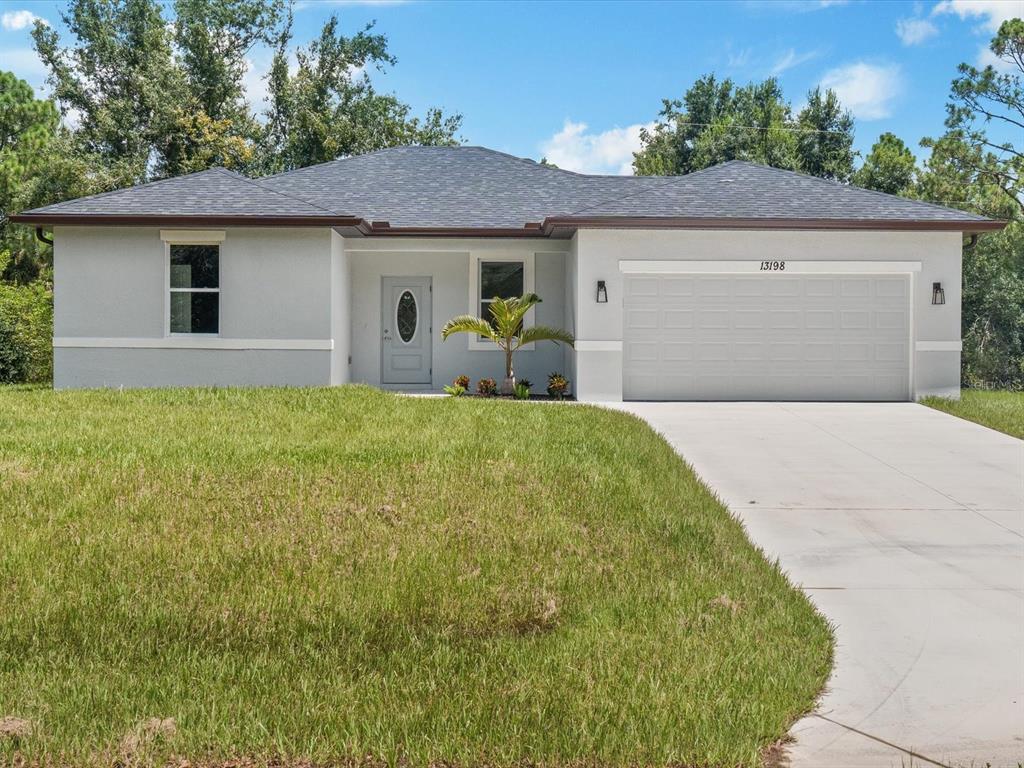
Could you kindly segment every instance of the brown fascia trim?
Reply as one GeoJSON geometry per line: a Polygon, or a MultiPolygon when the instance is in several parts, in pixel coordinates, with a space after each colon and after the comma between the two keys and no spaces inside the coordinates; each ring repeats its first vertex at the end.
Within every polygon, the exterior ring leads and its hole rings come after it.
{"type": "Polygon", "coordinates": [[[297,227],[324,226],[333,227],[338,226],[355,227],[368,232],[370,228],[362,218],[347,216],[212,216],[174,215],[40,214],[27,213],[9,216],[9,222],[45,226],[89,226],[112,225],[137,226],[155,225],[200,227],[215,226],[274,226],[297,227]]]}
{"type": "Polygon", "coordinates": [[[543,232],[548,235],[557,228],[687,229],[784,230],[870,230],[909,231],[953,231],[969,233],[1000,230],[1006,226],[1007,222],[996,220],[975,221],[971,220],[947,220],[823,219],[696,217],[569,217],[547,217],[542,224],[543,232]]]}
{"type": "Polygon", "coordinates": [[[974,233],[1001,230],[1007,222],[997,220],[975,221],[966,220],[790,219],[707,217],[548,217],[541,223],[527,223],[522,228],[424,227],[392,227],[385,221],[368,222],[363,218],[351,216],[218,216],[35,214],[10,215],[9,220],[14,223],[48,226],[62,225],[79,226],[119,225],[128,226],[162,225],[173,226],[270,226],[299,227],[322,226],[351,228],[363,236],[414,237],[544,238],[569,236],[578,228],[631,229],[802,230],[948,231],[974,233]]]}
{"type": "Polygon", "coordinates": [[[372,221],[369,226],[369,230],[366,234],[370,236],[418,237],[479,237],[526,238],[549,237],[551,233],[544,233],[542,223],[527,223],[522,228],[504,227],[391,227],[388,221],[372,221]]]}

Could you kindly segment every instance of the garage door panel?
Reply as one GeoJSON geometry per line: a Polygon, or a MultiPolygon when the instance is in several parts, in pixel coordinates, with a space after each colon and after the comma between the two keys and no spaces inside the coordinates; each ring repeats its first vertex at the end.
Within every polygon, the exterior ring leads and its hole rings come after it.
{"type": "Polygon", "coordinates": [[[669,277],[663,279],[659,287],[661,296],[692,296],[694,292],[693,283],[693,278],[679,278],[669,277]]]}
{"type": "Polygon", "coordinates": [[[720,278],[701,277],[696,279],[696,295],[700,297],[710,297],[721,296],[725,297],[730,295],[730,280],[724,277],[720,278]]]}
{"type": "Polygon", "coordinates": [[[663,315],[663,324],[665,328],[670,329],[682,328],[687,329],[692,328],[694,324],[693,310],[673,309],[665,309],[663,315]]]}
{"type": "Polygon", "coordinates": [[[624,303],[624,396],[630,399],[706,399],[905,400],[909,390],[909,278],[905,276],[773,275],[670,276],[627,276],[624,303]]]}

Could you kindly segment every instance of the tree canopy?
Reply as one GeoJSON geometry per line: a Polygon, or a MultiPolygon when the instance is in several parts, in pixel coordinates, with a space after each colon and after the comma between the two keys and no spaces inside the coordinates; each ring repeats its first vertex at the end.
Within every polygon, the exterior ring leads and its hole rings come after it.
{"type": "Polygon", "coordinates": [[[341,34],[337,17],[330,17],[319,36],[305,48],[291,48],[291,14],[283,0],[173,0],[170,19],[159,0],[71,0],[61,16],[70,38],[65,41],[56,29],[37,22],[32,34],[62,113],[75,122],[74,136],[84,149],[108,161],[130,165],[135,181],[173,176],[219,165],[248,172],[300,167],[346,155],[400,144],[453,144],[462,118],[430,108],[422,118],[412,117],[410,106],[394,95],[377,93],[366,71],[395,64],[384,35],[371,33],[372,24],[351,37],[341,34]],[[257,115],[244,90],[248,54],[258,45],[270,47],[276,52],[268,81],[272,101],[266,115],[257,115]],[[296,72],[289,71],[289,58],[298,59],[296,72]]]}
{"type": "Polygon", "coordinates": [[[912,193],[916,174],[916,157],[901,139],[891,132],[886,132],[881,135],[870,151],[861,167],[853,174],[852,183],[861,187],[896,195],[907,195],[912,193]]]}
{"type": "Polygon", "coordinates": [[[634,155],[634,169],[638,175],[672,175],[688,173],[733,159],[741,159],[843,181],[849,180],[853,170],[853,118],[841,106],[834,92],[817,88],[809,93],[807,104],[796,116],[775,78],[738,87],[729,79],[719,81],[713,74],[703,76],[686,91],[682,99],[665,99],[655,127],[641,132],[642,149],[634,155]]]}

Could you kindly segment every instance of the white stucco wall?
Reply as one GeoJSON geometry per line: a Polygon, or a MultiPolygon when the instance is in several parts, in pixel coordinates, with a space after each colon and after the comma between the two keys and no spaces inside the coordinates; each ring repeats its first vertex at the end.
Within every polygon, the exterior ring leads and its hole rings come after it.
{"type": "Polygon", "coordinates": [[[913,274],[913,335],[915,344],[912,380],[915,397],[936,394],[959,396],[960,354],[954,347],[960,342],[961,263],[962,237],[958,232],[647,230],[583,230],[575,235],[577,280],[576,355],[577,394],[582,400],[613,401],[622,400],[623,276],[618,264],[623,260],[737,261],[752,260],[921,262],[921,271],[913,274]],[[943,307],[931,305],[931,283],[942,282],[947,302],[943,307]],[[607,304],[596,304],[593,295],[598,280],[606,280],[609,299],[607,304]]]}
{"type": "Polygon", "coordinates": [[[55,387],[208,385],[327,384],[345,374],[331,370],[332,334],[345,323],[344,315],[332,319],[332,291],[343,291],[343,251],[332,251],[332,231],[325,229],[227,228],[220,252],[220,332],[217,338],[167,335],[167,255],[159,227],[57,227],[54,231],[54,279],[55,387]]]}
{"type": "Polygon", "coordinates": [[[921,262],[921,270],[913,274],[913,386],[915,396],[959,393],[961,269],[960,233],[652,230],[580,230],[572,240],[513,239],[345,238],[328,229],[227,228],[220,251],[220,335],[215,339],[168,336],[166,250],[158,227],[57,227],[55,231],[55,385],[59,387],[199,385],[328,385],[352,381],[381,385],[381,283],[384,276],[423,276],[432,278],[432,389],[437,390],[458,374],[501,379],[504,361],[499,351],[476,347],[466,334],[441,342],[440,329],[451,316],[477,312],[475,260],[497,257],[532,259],[533,288],[543,299],[532,321],[562,327],[577,335],[576,350],[545,343],[517,355],[516,376],[530,379],[540,392],[550,371],[565,372],[580,400],[611,401],[622,399],[622,261],[729,261],[772,260],[921,262]],[[942,282],[947,304],[931,306],[931,283],[942,282]],[[607,283],[608,304],[595,303],[597,280],[607,283]]]}
{"type": "MultiPolygon", "coordinates": [[[[499,381],[504,373],[504,356],[493,348],[475,349],[465,333],[442,342],[440,332],[446,321],[460,314],[480,314],[470,281],[475,279],[475,260],[492,256],[533,258],[534,288],[543,301],[535,310],[534,323],[565,327],[565,252],[568,246],[565,241],[531,240],[414,239],[347,239],[345,246],[351,267],[352,358],[351,381],[381,386],[381,285],[384,276],[423,276],[432,278],[432,374],[431,389],[438,390],[458,375],[465,374],[475,381],[485,376],[499,381]]],[[[517,379],[530,379],[535,391],[543,392],[549,372],[565,370],[565,353],[554,343],[541,343],[534,348],[517,352],[515,362],[517,379]]],[[[423,389],[423,384],[394,388],[423,389]]]]}

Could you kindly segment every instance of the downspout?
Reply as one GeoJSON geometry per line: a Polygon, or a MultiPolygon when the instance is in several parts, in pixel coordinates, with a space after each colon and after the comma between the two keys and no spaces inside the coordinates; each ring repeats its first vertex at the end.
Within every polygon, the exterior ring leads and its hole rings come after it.
{"type": "Polygon", "coordinates": [[[41,242],[53,246],[55,242],[51,239],[46,237],[43,233],[43,228],[39,225],[35,230],[36,239],[41,242]]]}

